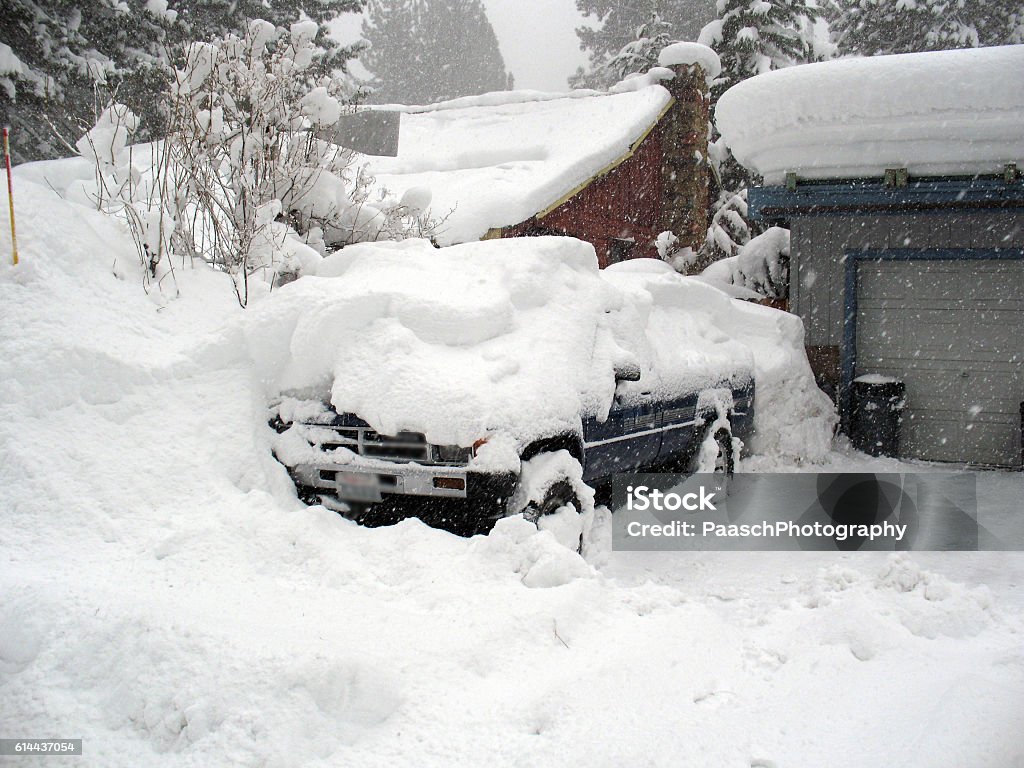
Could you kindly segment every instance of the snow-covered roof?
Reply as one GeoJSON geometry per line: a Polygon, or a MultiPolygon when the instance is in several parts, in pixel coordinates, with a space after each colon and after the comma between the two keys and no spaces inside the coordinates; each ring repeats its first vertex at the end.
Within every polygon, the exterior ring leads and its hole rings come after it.
{"type": "Polygon", "coordinates": [[[719,100],[715,114],[717,126],[739,162],[764,176],[766,184],[780,184],[789,170],[806,179],[851,178],[883,175],[886,168],[906,168],[914,176],[998,173],[1006,163],[1024,161],[1024,45],[845,59],[788,68],[755,76],[729,89],[719,100]]]}
{"type": "Polygon", "coordinates": [[[625,156],[648,131],[671,102],[669,92],[656,81],[672,75],[665,69],[625,81],[611,92],[583,90],[560,94],[520,91],[485,94],[431,106],[402,108],[398,157],[366,157],[370,169],[380,185],[399,198],[410,188],[425,187],[431,192],[431,212],[437,219],[449,214],[437,238],[442,245],[478,240],[491,229],[517,224],[541,212],[625,156]]]}

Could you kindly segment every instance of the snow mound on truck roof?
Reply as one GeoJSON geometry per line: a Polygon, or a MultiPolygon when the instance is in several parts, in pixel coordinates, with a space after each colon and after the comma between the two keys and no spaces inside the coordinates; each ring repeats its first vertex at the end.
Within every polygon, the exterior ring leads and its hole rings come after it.
{"type": "Polygon", "coordinates": [[[382,433],[423,432],[432,443],[469,445],[486,435],[505,434],[522,443],[547,435],[581,430],[580,414],[604,417],[615,395],[614,367],[626,362],[640,365],[641,381],[625,385],[625,397],[678,395],[757,373],[762,441],[773,450],[814,458],[828,450],[831,424],[804,357],[800,320],[779,312],[736,302],[710,285],[661,270],[636,270],[636,265],[600,272],[592,245],[569,238],[544,237],[477,242],[439,249],[422,240],[352,246],[324,260],[318,274],[284,287],[256,308],[247,332],[272,397],[291,392],[327,393],[336,411],[356,413],[382,433]],[[800,431],[795,443],[780,431],[800,431]]]}

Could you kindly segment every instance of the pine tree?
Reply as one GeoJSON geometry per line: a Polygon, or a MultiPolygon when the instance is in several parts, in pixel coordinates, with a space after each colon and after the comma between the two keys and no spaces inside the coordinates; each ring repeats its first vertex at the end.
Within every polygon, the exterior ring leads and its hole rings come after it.
{"type": "Polygon", "coordinates": [[[60,156],[69,152],[57,135],[73,141],[79,136],[79,126],[94,114],[96,87],[114,87],[129,75],[135,84],[158,76],[161,65],[161,48],[174,16],[142,0],[107,0],[73,5],[59,0],[4,0],[2,42],[9,47],[18,64],[0,77],[0,109],[12,129],[14,161],[60,156]]]}
{"type": "Polygon", "coordinates": [[[509,84],[509,74],[499,48],[498,41],[481,0],[448,0],[451,13],[452,25],[445,24],[443,31],[452,41],[439,55],[461,60],[457,67],[464,96],[498,90],[505,90],[509,84]]]}
{"type": "MultiPolygon", "coordinates": [[[[828,26],[814,0],[718,0],[716,7],[718,18],[706,25],[697,40],[715,49],[722,63],[722,73],[712,85],[712,103],[731,86],[747,78],[770,70],[831,57],[834,51],[829,41],[828,26]]],[[[746,219],[746,189],[760,180],[738,163],[721,140],[717,138],[708,150],[713,163],[715,198],[707,240],[700,252],[705,264],[734,254],[758,231],[746,219]]]]}
{"type": "Polygon", "coordinates": [[[370,0],[363,30],[369,48],[360,56],[360,63],[374,76],[370,82],[373,101],[424,104],[491,91],[506,89],[510,83],[495,35],[480,0],[370,0]]]}
{"type": "Polygon", "coordinates": [[[830,24],[838,48],[843,55],[869,55],[914,52],[1019,43],[1023,41],[1021,25],[1024,13],[1018,0],[835,0],[829,10],[830,24]]]}
{"type": "Polygon", "coordinates": [[[709,263],[736,255],[740,248],[752,238],[748,221],[747,190],[743,189],[737,193],[722,192],[715,204],[705,245],[701,250],[702,263],[709,263]]]}
{"type": "MultiPolygon", "coordinates": [[[[112,98],[129,106],[143,120],[135,138],[142,141],[160,135],[166,121],[164,92],[169,83],[171,50],[185,41],[205,40],[231,32],[243,32],[252,18],[263,18],[284,27],[302,17],[300,0],[279,0],[273,4],[252,0],[177,0],[170,9],[166,0],[92,0],[82,3],[69,3],[64,0],[2,0],[3,29],[0,33],[0,44],[9,47],[8,62],[0,73],[0,110],[12,128],[15,162],[61,156],[72,152],[65,142],[73,142],[112,98]]],[[[360,10],[364,0],[325,0],[309,4],[311,17],[321,25],[316,41],[324,50],[317,63],[320,72],[341,68],[353,51],[341,48],[327,37],[324,22],[345,11],[360,10]]]]}
{"type": "Polygon", "coordinates": [[[359,63],[371,73],[371,79],[368,84],[371,90],[370,99],[379,102],[386,101],[388,96],[394,94],[396,101],[408,101],[401,96],[427,87],[421,49],[405,47],[410,45],[415,29],[425,21],[426,11],[424,0],[369,0],[361,34],[368,45],[359,57],[359,63]]]}
{"type": "Polygon", "coordinates": [[[699,41],[713,48],[718,54],[722,64],[722,73],[712,89],[712,100],[717,101],[718,96],[731,86],[749,77],[774,69],[821,59],[827,57],[827,36],[821,23],[822,14],[813,0],[718,0],[716,6],[718,18],[705,26],[698,37],[699,41]]]}
{"type": "Polygon", "coordinates": [[[615,83],[632,73],[643,72],[657,65],[659,53],[673,41],[669,31],[670,25],[656,13],[652,13],[648,20],[636,30],[635,38],[627,44],[614,56],[592,73],[586,75],[581,72],[576,75],[580,84],[607,85],[615,83]]]}
{"type": "Polygon", "coordinates": [[[329,37],[326,23],[345,13],[362,13],[366,0],[274,0],[270,3],[265,0],[172,0],[178,22],[171,31],[176,40],[207,40],[233,33],[244,34],[249,21],[260,18],[280,27],[287,27],[304,17],[317,22],[320,28],[314,42],[322,50],[315,65],[321,72],[343,69],[355,51],[341,46],[329,37]]]}
{"type": "MultiPolygon", "coordinates": [[[[618,81],[622,75],[648,68],[644,65],[622,72],[625,62],[629,60],[631,44],[643,40],[690,40],[695,38],[702,25],[714,16],[712,0],[633,0],[627,3],[616,0],[576,0],[577,10],[597,23],[593,26],[582,26],[576,29],[581,49],[588,53],[589,64],[569,79],[573,87],[607,87],[618,81]],[[617,60],[621,63],[612,65],[617,60]]],[[[650,61],[649,48],[643,50],[643,63],[650,61]]]]}

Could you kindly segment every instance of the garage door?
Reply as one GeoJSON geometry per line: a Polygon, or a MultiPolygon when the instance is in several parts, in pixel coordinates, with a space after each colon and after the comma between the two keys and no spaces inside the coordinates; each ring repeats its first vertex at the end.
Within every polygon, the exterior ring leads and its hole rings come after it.
{"type": "Polygon", "coordinates": [[[864,261],[858,264],[856,335],[856,375],[877,373],[896,377],[906,382],[908,408],[902,428],[900,453],[907,457],[1017,467],[1021,466],[1021,404],[1024,399],[1024,262],[1007,260],[954,260],[864,261]]]}

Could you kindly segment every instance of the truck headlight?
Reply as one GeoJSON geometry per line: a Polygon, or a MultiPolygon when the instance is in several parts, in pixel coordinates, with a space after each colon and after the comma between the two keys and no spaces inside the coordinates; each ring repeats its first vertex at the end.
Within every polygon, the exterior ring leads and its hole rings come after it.
{"type": "Polygon", "coordinates": [[[434,446],[435,455],[438,461],[446,463],[460,464],[468,462],[471,457],[471,449],[458,446],[434,446]]]}

